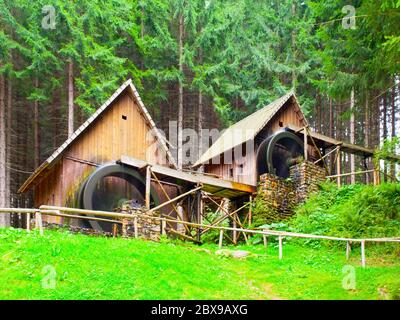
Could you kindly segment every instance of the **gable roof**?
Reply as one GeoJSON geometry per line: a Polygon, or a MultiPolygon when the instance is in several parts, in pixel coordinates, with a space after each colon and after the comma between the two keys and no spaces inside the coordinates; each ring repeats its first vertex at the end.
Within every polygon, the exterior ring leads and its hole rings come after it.
{"type": "Polygon", "coordinates": [[[222,134],[199,159],[193,166],[198,166],[207,162],[211,159],[235,147],[255,138],[260,131],[264,128],[278,111],[291,99],[301,115],[305,126],[307,122],[301,110],[296,97],[292,91],[279,98],[268,105],[260,109],[226,129],[222,134]]]}
{"type": "Polygon", "coordinates": [[[142,101],[131,79],[129,79],[115,91],[113,95],[100,107],[62,144],[59,148],[55,150],[53,154],[38,167],[19,189],[18,192],[21,193],[25,192],[33,186],[38,178],[43,176],[52,165],[55,164],[67,148],[105,111],[125,90],[129,90],[136,101],[140,111],[149,125],[154,132],[161,146],[165,151],[168,159],[171,165],[176,168],[176,163],[166,144],[166,139],[161,135],[149,113],[142,101]]]}

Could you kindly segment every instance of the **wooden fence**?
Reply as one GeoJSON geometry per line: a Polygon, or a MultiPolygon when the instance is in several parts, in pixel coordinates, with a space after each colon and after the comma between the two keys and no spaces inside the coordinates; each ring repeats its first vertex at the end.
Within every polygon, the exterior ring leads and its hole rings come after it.
{"type": "MultiPolygon", "coordinates": [[[[18,213],[27,215],[27,224],[26,229],[30,231],[30,225],[31,215],[35,215],[35,228],[39,230],[40,234],[43,234],[43,230],[42,215],[73,218],[78,219],[104,221],[112,223],[122,224],[123,228],[126,227],[126,220],[132,220],[134,224],[134,234],[137,239],[138,236],[137,217],[144,217],[161,221],[161,233],[166,233],[165,227],[168,222],[176,224],[177,220],[165,217],[142,214],[128,214],[113,212],[88,210],[72,208],[42,205],[39,209],[9,208],[0,208],[0,213],[6,214],[9,213],[18,213]]],[[[185,221],[178,221],[184,225],[200,229],[212,229],[219,230],[219,248],[222,248],[224,232],[229,231],[233,231],[238,233],[251,234],[259,234],[263,236],[264,245],[267,249],[268,236],[278,237],[279,260],[283,258],[283,241],[284,237],[300,238],[320,240],[342,241],[346,242],[346,258],[349,259],[352,243],[360,243],[361,249],[361,266],[366,267],[365,244],[368,242],[389,242],[400,243],[400,237],[392,238],[366,238],[360,239],[298,233],[265,229],[252,229],[228,227],[213,225],[208,225],[185,221]]],[[[123,235],[127,232],[123,230],[123,235]]]]}

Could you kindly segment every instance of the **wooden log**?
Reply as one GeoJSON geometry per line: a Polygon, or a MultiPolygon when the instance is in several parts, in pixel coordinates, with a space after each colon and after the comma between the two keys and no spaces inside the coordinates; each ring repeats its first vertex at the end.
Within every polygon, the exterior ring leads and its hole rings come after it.
{"type": "Polygon", "coordinates": [[[219,239],[219,249],[223,248],[222,247],[223,237],[224,230],[222,229],[220,230],[219,239]]]}
{"type": "Polygon", "coordinates": [[[281,260],[283,257],[283,250],[282,245],[283,247],[282,242],[282,236],[280,236],[278,237],[279,245],[279,259],[281,260]]]}

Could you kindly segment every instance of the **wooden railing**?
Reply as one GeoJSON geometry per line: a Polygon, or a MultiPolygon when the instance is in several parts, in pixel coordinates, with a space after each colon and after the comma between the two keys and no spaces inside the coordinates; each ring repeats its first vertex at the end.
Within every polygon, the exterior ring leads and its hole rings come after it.
{"type": "MultiPolygon", "coordinates": [[[[78,219],[102,221],[121,224],[126,228],[126,220],[132,220],[134,224],[134,234],[137,239],[138,233],[137,219],[140,217],[161,221],[161,232],[165,234],[166,222],[175,223],[178,221],[172,218],[142,214],[128,214],[113,212],[89,210],[54,206],[43,205],[38,209],[10,208],[0,208],[0,213],[18,213],[27,215],[27,224],[26,229],[30,231],[30,226],[31,214],[35,215],[35,228],[39,230],[40,234],[43,234],[43,230],[42,215],[61,217],[66,217],[78,219]]],[[[267,249],[268,236],[273,236],[278,237],[279,259],[283,259],[283,238],[286,237],[336,241],[342,241],[346,242],[346,258],[349,259],[352,243],[360,243],[361,247],[361,264],[364,268],[366,264],[365,249],[366,242],[385,242],[400,243],[400,237],[390,238],[350,238],[298,233],[265,229],[252,229],[228,227],[213,225],[208,225],[185,221],[179,221],[179,223],[192,227],[200,229],[212,229],[219,230],[219,248],[222,248],[223,237],[225,231],[232,231],[250,234],[258,234],[263,235],[264,245],[267,249]]]]}

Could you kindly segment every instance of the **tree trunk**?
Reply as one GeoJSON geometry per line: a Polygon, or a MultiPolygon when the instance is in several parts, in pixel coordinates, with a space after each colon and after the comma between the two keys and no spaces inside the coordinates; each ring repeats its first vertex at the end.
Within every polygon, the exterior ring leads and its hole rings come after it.
{"type": "MultiPolygon", "coordinates": [[[[6,145],[6,133],[5,110],[5,82],[4,75],[0,73],[0,208],[6,206],[6,145]]],[[[5,227],[9,225],[9,218],[4,214],[0,214],[0,227],[5,227]]]]}
{"type": "Polygon", "coordinates": [[[6,148],[7,148],[6,153],[7,160],[6,179],[6,206],[10,208],[11,192],[11,157],[12,145],[11,141],[12,133],[12,114],[13,110],[12,105],[12,84],[11,73],[8,78],[7,95],[7,122],[6,129],[7,127],[6,148]]]}
{"type": "Polygon", "coordinates": [[[69,137],[73,134],[74,130],[74,89],[73,68],[73,63],[71,59],[68,64],[68,137],[69,137]]]}
{"type": "MultiPolygon", "coordinates": [[[[385,141],[388,137],[388,130],[387,123],[388,125],[387,116],[387,94],[386,91],[383,97],[383,140],[385,141]]],[[[387,167],[385,159],[383,162],[384,164],[384,175],[383,180],[386,181],[387,175],[387,167]]]]}
{"type": "MultiPolygon", "coordinates": [[[[295,93],[296,90],[297,80],[296,69],[295,71],[296,53],[296,38],[295,25],[294,23],[293,29],[291,33],[291,44],[293,55],[292,77],[292,88],[295,93]]],[[[291,7],[292,20],[293,19],[295,19],[296,11],[296,5],[295,1],[293,1],[291,7]]]]}
{"type": "MultiPolygon", "coordinates": [[[[355,102],[354,93],[354,87],[351,91],[350,106],[351,115],[350,120],[350,142],[351,144],[355,144],[355,123],[354,106],[355,102]]],[[[350,154],[350,168],[351,172],[355,172],[355,158],[354,154],[350,154]]],[[[353,173],[351,176],[351,184],[355,184],[355,176],[353,173]]]]}
{"type": "MultiPolygon", "coordinates": [[[[365,147],[369,148],[369,137],[371,133],[370,131],[369,116],[369,97],[368,90],[366,90],[365,99],[365,110],[364,117],[365,115],[364,134],[364,141],[365,147]]],[[[366,179],[366,184],[369,184],[369,173],[367,173],[365,177],[366,179]]],[[[367,168],[365,169],[368,169],[369,159],[368,157],[365,162],[367,168]]]]}
{"type": "MultiPolygon", "coordinates": [[[[33,123],[34,131],[34,167],[35,169],[39,167],[40,163],[40,137],[39,116],[39,104],[38,100],[35,100],[34,103],[34,125],[33,123]]],[[[39,84],[38,78],[36,76],[35,81],[35,88],[38,88],[39,84]]]]}
{"type": "MultiPolygon", "coordinates": [[[[391,102],[391,136],[392,140],[395,136],[396,138],[396,132],[395,109],[395,99],[396,93],[395,86],[392,87],[391,102]]],[[[395,163],[393,162],[391,162],[391,176],[394,181],[395,178],[395,163]]],[[[395,148],[394,149],[393,147],[392,152],[395,153],[395,148]]],[[[395,82],[395,79],[392,80],[395,82]]]]}
{"type": "MultiPolygon", "coordinates": [[[[178,120],[178,139],[177,146],[178,144],[177,155],[177,164],[179,169],[181,169],[183,164],[182,158],[183,156],[182,152],[183,136],[183,82],[183,78],[179,81],[179,85],[178,120]]],[[[180,13],[179,20],[179,70],[182,77],[184,77],[183,72],[183,42],[184,22],[183,13],[180,13]]]]}

